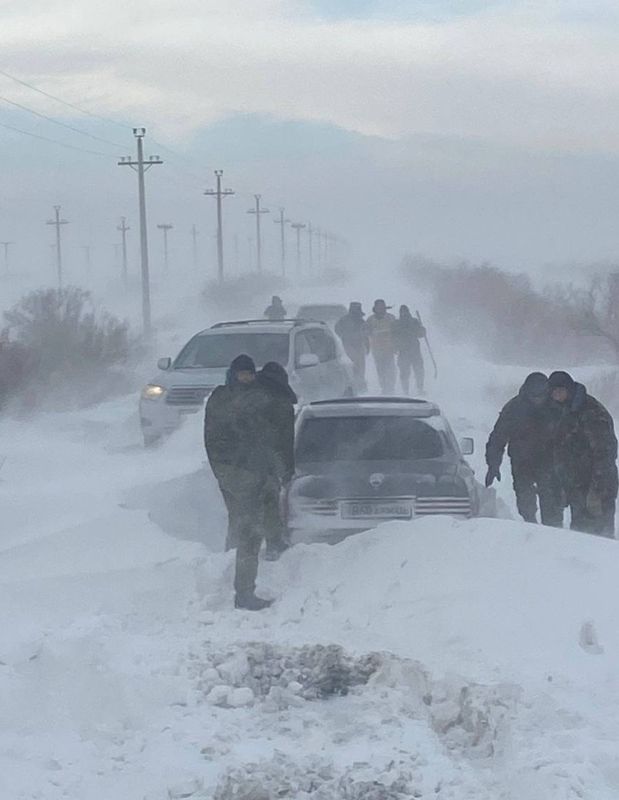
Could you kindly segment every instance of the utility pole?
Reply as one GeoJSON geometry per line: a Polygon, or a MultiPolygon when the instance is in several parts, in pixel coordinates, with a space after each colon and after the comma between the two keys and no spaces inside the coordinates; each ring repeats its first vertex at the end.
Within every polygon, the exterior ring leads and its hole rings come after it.
{"type": "Polygon", "coordinates": [[[2,241],[0,244],[2,244],[4,248],[4,254],[5,272],[8,276],[9,272],[9,246],[15,243],[11,241],[2,241]]]}
{"type": "Polygon", "coordinates": [[[221,186],[223,174],[223,170],[215,170],[217,188],[214,190],[207,190],[203,193],[208,196],[212,196],[216,197],[217,203],[217,247],[218,269],[218,279],[221,284],[224,278],[224,261],[223,238],[222,201],[223,197],[234,195],[234,191],[230,189],[226,189],[222,190],[221,186]]]}
{"type": "Polygon", "coordinates": [[[308,223],[307,229],[308,237],[308,271],[311,276],[313,273],[313,231],[312,224],[308,223]]]}
{"type": "Polygon", "coordinates": [[[133,128],[134,135],[137,140],[137,160],[132,160],[130,156],[121,158],[118,164],[122,166],[128,166],[138,173],[140,237],[142,296],[143,333],[148,338],[151,333],[151,313],[147,226],[146,213],[145,182],[144,178],[145,172],[153,166],[164,163],[158,156],[150,156],[147,162],[143,158],[143,140],[146,134],[146,128],[133,128]]]}
{"type": "Polygon", "coordinates": [[[317,262],[318,272],[322,272],[322,259],[321,236],[321,229],[317,227],[314,231],[314,235],[316,236],[317,242],[317,262]]]}
{"type": "Polygon", "coordinates": [[[285,219],[285,209],[280,206],[279,213],[279,219],[275,219],[274,223],[280,225],[281,245],[281,263],[282,275],[286,276],[286,245],[285,226],[290,223],[291,220],[285,219]]]}
{"type": "Polygon", "coordinates": [[[191,229],[192,243],[192,249],[193,263],[194,269],[197,269],[198,264],[197,249],[197,240],[198,232],[195,224],[193,224],[191,229]]]}
{"type": "Polygon", "coordinates": [[[329,249],[330,235],[324,231],[323,236],[323,249],[325,268],[329,268],[329,260],[330,254],[329,249]]]}
{"type": "Polygon", "coordinates": [[[235,259],[235,270],[237,277],[240,273],[240,260],[239,239],[238,234],[234,234],[233,241],[234,241],[235,259]]]}
{"type": "Polygon", "coordinates": [[[291,227],[296,231],[296,240],[297,262],[297,276],[299,276],[301,272],[301,230],[307,226],[303,223],[291,223],[291,227]]]}
{"type": "Polygon", "coordinates": [[[260,274],[262,271],[262,253],[261,230],[261,215],[270,213],[269,209],[263,209],[260,207],[261,195],[258,194],[254,195],[255,201],[255,208],[248,210],[247,214],[255,214],[256,218],[256,231],[257,253],[257,270],[260,274]]]}
{"type": "Polygon", "coordinates": [[[121,232],[122,238],[121,242],[122,252],[122,275],[123,285],[126,290],[128,287],[128,276],[127,253],[127,239],[126,235],[130,228],[130,227],[126,225],[126,217],[121,217],[120,225],[117,226],[117,230],[121,232]]]}
{"type": "Polygon", "coordinates": [[[168,273],[169,263],[168,236],[168,232],[174,228],[172,224],[167,223],[165,224],[158,224],[157,227],[158,229],[162,230],[163,234],[164,250],[164,270],[166,274],[168,273]]]}
{"type": "Polygon", "coordinates": [[[86,245],[81,247],[84,252],[85,263],[87,274],[90,274],[91,270],[91,245],[86,245]]]}
{"type": "Polygon", "coordinates": [[[62,224],[63,225],[69,224],[68,221],[60,218],[60,214],[61,206],[59,205],[54,206],[55,216],[54,220],[48,220],[46,224],[55,226],[56,230],[56,262],[57,270],[58,290],[61,291],[63,287],[62,259],[61,240],[60,232],[62,224]]]}

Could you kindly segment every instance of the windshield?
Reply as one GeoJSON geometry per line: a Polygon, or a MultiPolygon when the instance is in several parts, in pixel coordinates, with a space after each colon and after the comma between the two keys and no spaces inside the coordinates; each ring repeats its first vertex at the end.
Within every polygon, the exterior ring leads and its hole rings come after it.
{"type": "Polygon", "coordinates": [[[443,454],[443,445],[440,433],[423,421],[412,417],[384,416],[363,417],[328,417],[307,419],[301,427],[297,443],[297,461],[302,462],[412,460],[437,458],[443,454]]]}
{"type": "Polygon", "coordinates": [[[174,365],[175,369],[192,368],[228,368],[233,359],[242,354],[248,354],[255,362],[257,367],[261,367],[269,361],[275,361],[286,367],[289,360],[289,339],[288,334],[275,333],[244,333],[214,334],[205,334],[194,337],[183,349],[177,358],[174,365]]]}

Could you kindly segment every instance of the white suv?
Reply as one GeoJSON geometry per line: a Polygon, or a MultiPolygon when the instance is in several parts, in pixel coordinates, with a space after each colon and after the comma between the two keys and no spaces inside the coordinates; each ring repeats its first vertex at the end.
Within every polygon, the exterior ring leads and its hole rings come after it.
{"type": "Polygon", "coordinates": [[[150,445],[178,427],[184,415],[198,412],[203,408],[205,399],[216,386],[225,383],[227,369],[234,358],[244,353],[252,357],[259,368],[269,361],[276,361],[286,368],[292,387],[298,395],[300,403],[352,395],[352,376],[349,366],[341,357],[335,336],[325,323],[291,320],[272,322],[263,320],[242,321],[219,323],[195,335],[182,349],[175,360],[163,358],[158,361],[159,372],[143,390],[140,399],[140,418],[145,445],[150,445]]]}

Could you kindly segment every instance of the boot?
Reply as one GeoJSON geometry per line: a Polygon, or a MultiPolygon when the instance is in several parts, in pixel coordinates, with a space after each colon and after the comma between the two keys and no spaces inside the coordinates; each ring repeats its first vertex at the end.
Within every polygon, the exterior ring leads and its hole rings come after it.
{"type": "Polygon", "coordinates": [[[235,609],[242,609],[254,611],[259,611],[268,608],[272,605],[273,601],[258,597],[254,593],[250,594],[244,595],[235,594],[235,609]]]}

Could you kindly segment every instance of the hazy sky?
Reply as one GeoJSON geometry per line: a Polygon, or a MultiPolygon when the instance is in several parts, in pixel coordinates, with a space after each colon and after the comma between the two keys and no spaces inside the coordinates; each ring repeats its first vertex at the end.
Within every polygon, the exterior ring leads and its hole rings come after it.
{"type": "MultiPolygon", "coordinates": [[[[291,215],[338,231],[356,245],[362,269],[412,250],[439,257],[457,256],[534,266],[550,261],[613,258],[619,249],[619,9],[616,0],[383,0],[202,0],[2,1],[2,70],[120,123],[146,124],[151,135],[174,150],[174,155],[149,140],[147,152],[159,152],[166,162],[149,173],[151,222],[172,221],[179,255],[187,250],[189,226],[195,221],[210,243],[215,209],[200,191],[212,184],[212,169],[224,168],[227,182],[241,193],[227,201],[229,234],[236,233],[243,247],[253,230],[246,212],[253,192],[261,192],[273,209],[283,202],[291,215]]],[[[0,95],[108,140],[111,144],[90,140],[0,101],[0,122],[105,155],[79,153],[0,128],[3,176],[0,200],[0,239],[14,239],[47,260],[50,230],[41,224],[59,202],[72,223],[66,234],[75,259],[81,244],[94,243],[102,256],[115,240],[114,224],[121,213],[135,220],[135,177],[115,166],[116,156],[133,152],[133,137],[119,126],[84,117],[0,75],[0,95]]],[[[266,245],[276,254],[275,226],[270,225],[266,245]]]]}

